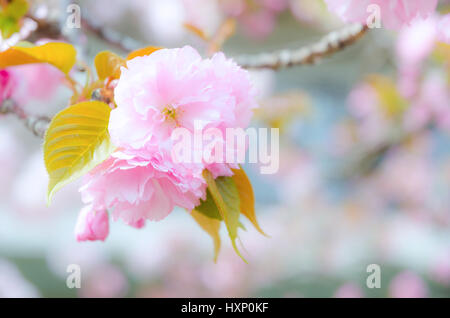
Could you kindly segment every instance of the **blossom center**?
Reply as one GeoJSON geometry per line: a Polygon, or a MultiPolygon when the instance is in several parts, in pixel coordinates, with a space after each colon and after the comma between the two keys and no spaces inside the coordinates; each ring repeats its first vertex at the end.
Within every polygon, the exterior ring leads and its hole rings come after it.
{"type": "Polygon", "coordinates": [[[162,112],[166,119],[171,119],[176,121],[176,111],[174,107],[170,105],[169,105],[165,107],[162,112]]]}

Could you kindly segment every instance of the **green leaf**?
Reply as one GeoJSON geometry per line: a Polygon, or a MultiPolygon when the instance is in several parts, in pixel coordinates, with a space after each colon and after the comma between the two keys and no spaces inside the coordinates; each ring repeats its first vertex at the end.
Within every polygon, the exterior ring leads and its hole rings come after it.
{"type": "Polygon", "coordinates": [[[203,174],[209,190],[218,210],[226,225],[228,233],[232,243],[232,245],[238,255],[246,262],[245,258],[241,254],[237,247],[236,242],[238,235],[238,229],[240,226],[239,215],[240,217],[240,204],[239,193],[234,180],[230,177],[221,177],[214,179],[209,171],[205,170],[203,174]]]}
{"type": "Polygon", "coordinates": [[[0,14],[0,29],[2,37],[7,38],[11,37],[14,33],[17,33],[20,29],[18,22],[14,19],[10,17],[6,16],[1,16],[0,14]]]}
{"type": "Polygon", "coordinates": [[[203,230],[209,234],[213,240],[214,248],[214,260],[216,263],[219,254],[221,245],[221,241],[219,233],[220,231],[221,221],[219,220],[208,217],[199,211],[193,210],[191,213],[191,215],[194,219],[200,226],[203,230]]]}
{"type": "Polygon", "coordinates": [[[114,147],[110,141],[108,126],[111,109],[108,105],[102,102],[94,101],[84,102],[71,106],[57,114],[53,119],[46,133],[44,144],[44,159],[47,171],[50,176],[47,200],[49,204],[55,192],[64,186],[87,173],[108,158],[114,150],[114,147]]]}
{"type": "Polygon", "coordinates": [[[205,201],[202,200],[201,204],[195,208],[198,212],[210,218],[222,221],[223,219],[212,197],[211,193],[208,188],[207,191],[207,197],[205,201]]]}
{"type": "Polygon", "coordinates": [[[27,12],[29,7],[28,2],[29,1],[23,0],[12,0],[6,7],[5,11],[5,15],[9,16],[17,20],[18,20],[23,17],[24,17],[27,12]]]}
{"type": "Polygon", "coordinates": [[[20,30],[20,20],[24,17],[28,10],[28,2],[25,0],[12,0],[4,7],[0,7],[0,29],[1,33],[4,38],[8,38],[20,30]]]}
{"type": "Polygon", "coordinates": [[[253,189],[251,184],[244,170],[242,168],[238,170],[233,170],[234,174],[232,178],[234,181],[238,190],[240,199],[240,210],[243,215],[247,217],[254,226],[262,235],[267,236],[261,228],[257,220],[255,210],[255,202],[253,189]]]}
{"type": "Polygon", "coordinates": [[[401,95],[397,89],[396,83],[389,78],[379,75],[372,75],[368,77],[368,81],[375,91],[378,97],[381,106],[383,111],[390,117],[394,118],[401,115],[408,107],[408,102],[401,95]]]}

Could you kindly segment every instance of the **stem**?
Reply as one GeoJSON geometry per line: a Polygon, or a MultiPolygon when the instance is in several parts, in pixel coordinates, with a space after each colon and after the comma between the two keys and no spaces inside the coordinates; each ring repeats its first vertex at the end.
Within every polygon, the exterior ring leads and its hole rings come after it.
{"type": "Polygon", "coordinates": [[[256,55],[241,56],[234,59],[241,67],[249,69],[264,69],[264,68],[276,70],[283,68],[317,63],[321,59],[340,51],[353,44],[363,36],[367,32],[368,28],[360,24],[352,24],[338,31],[333,31],[320,40],[320,41],[309,46],[293,50],[284,50],[272,53],[264,53],[256,55]]]}
{"type": "Polygon", "coordinates": [[[8,115],[9,114],[14,115],[22,121],[27,129],[31,131],[34,135],[42,139],[44,138],[47,129],[49,125],[51,120],[49,117],[43,116],[33,117],[35,116],[29,116],[18,106],[11,100],[8,99],[3,101],[0,105],[0,114],[8,115]]]}

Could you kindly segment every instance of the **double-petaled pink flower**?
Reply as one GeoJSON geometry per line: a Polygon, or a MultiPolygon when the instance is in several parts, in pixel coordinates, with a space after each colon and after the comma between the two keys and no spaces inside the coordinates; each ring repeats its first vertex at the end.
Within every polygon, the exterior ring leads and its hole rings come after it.
{"type": "MultiPolygon", "coordinates": [[[[164,218],[177,206],[190,210],[194,209],[206,195],[206,184],[202,176],[203,170],[208,168],[214,176],[232,175],[231,167],[236,169],[235,165],[225,163],[189,162],[178,162],[173,160],[172,151],[174,144],[172,134],[176,128],[182,128],[192,134],[197,130],[214,128],[222,132],[224,137],[227,128],[247,128],[252,116],[252,109],[257,107],[248,73],[229,60],[221,52],[209,59],[202,59],[195,49],[188,47],[177,49],[163,49],[148,56],[138,57],[128,62],[122,73],[115,90],[116,109],[112,110],[109,125],[112,142],[119,148],[110,158],[87,175],[81,191],[84,202],[95,210],[109,210],[114,219],[121,218],[128,224],[139,228],[143,226],[146,220],[158,221],[164,218]]],[[[192,146],[192,152],[199,151],[192,146]]],[[[222,143],[226,144],[224,140],[218,140],[222,143]]]]}

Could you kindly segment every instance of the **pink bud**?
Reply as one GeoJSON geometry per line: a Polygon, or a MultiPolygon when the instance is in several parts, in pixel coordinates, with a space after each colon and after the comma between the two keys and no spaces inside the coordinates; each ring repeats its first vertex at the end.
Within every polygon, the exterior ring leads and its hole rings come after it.
{"type": "Polygon", "coordinates": [[[108,213],[104,210],[100,210],[98,211],[94,210],[92,206],[85,206],[80,212],[75,229],[76,240],[80,242],[85,241],[95,241],[99,240],[104,241],[109,233],[109,222],[108,213]]]}

